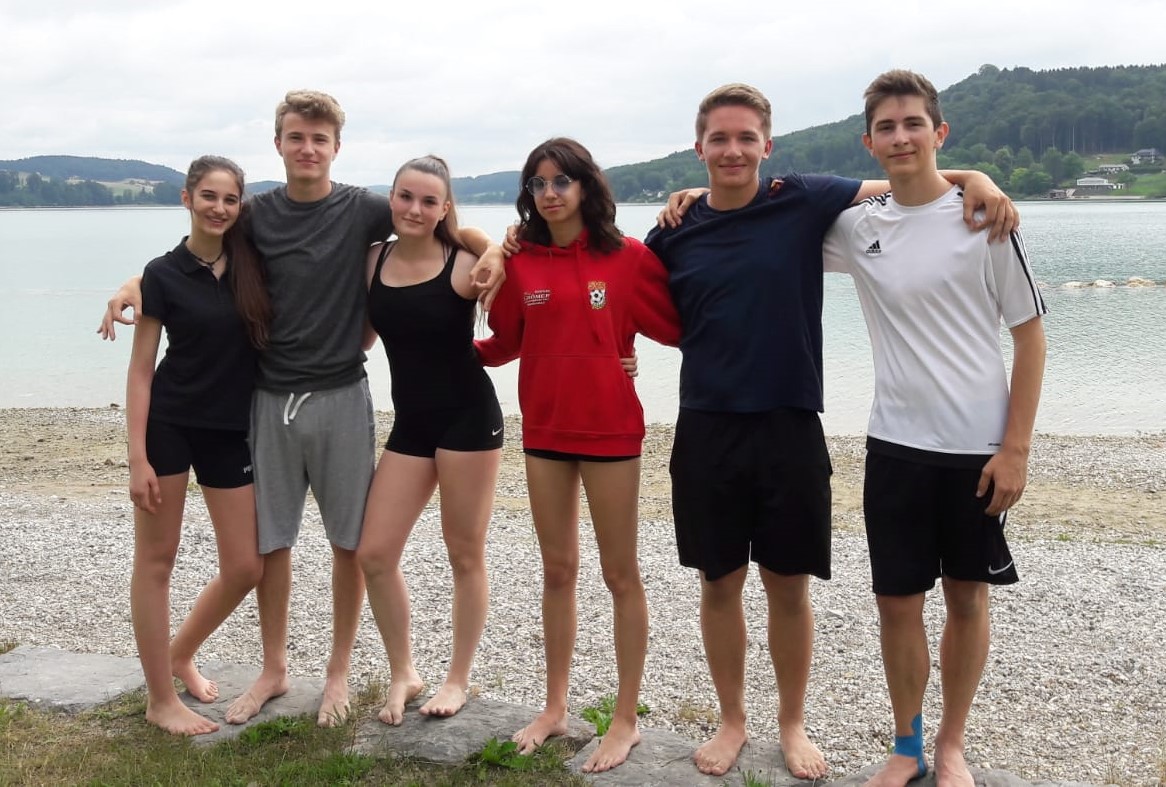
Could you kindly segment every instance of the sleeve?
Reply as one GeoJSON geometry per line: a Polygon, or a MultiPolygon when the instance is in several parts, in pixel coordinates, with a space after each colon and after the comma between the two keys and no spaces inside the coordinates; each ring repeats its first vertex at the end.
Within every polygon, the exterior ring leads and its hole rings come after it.
{"type": "Polygon", "coordinates": [[[365,224],[368,229],[367,243],[370,245],[375,242],[385,240],[392,234],[393,229],[391,209],[387,197],[364,189],[361,195],[362,210],[368,218],[365,224]]]}
{"type": "Polygon", "coordinates": [[[515,276],[513,258],[506,263],[507,279],[500,289],[488,314],[487,322],[494,335],[474,342],[483,366],[500,366],[519,357],[522,344],[524,324],[521,296],[522,287],[515,276]]]}
{"type": "Polygon", "coordinates": [[[667,273],[659,258],[648,248],[637,242],[637,265],[632,316],[636,331],[659,343],[674,347],[679,345],[681,330],[680,319],[670,294],[667,273]]]}
{"type": "Polygon", "coordinates": [[[1027,252],[1020,231],[1014,230],[1006,242],[987,243],[993,288],[1002,317],[1007,327],[1011,328],[1047,313],[1047,309],[1028,261],[1027,252]]]}
{"type": "Polygon", "coordinates": [[[149,317],[154,318],[164,323],[167,316],[166,303],[162,284],[153,262],[144,269],[141,281],[142,314],[149,317]]]}
{"type": "Polygon", "coordinates": [[[823,242],[823,267],[825,272],[835,272],[851,274],[853,272],[850,248],[853,230],[864,209],[862,205],[857,205],[842,212],[828,229],[823,242]]]}
{"type": "Polygon", "coordinates": [[[797,176],[813,199],[813,204],[831,221],[854,203],[862,184],[859,180],[829,175],[801,175],[797,176]]]}

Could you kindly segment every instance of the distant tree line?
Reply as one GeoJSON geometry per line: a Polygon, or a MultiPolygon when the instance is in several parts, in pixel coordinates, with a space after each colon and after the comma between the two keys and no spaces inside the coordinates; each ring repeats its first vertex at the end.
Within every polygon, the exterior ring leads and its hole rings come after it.
{"type": "Polygon", "coordinates": [[[172,184],[163,182],[154,184],[152,188],[138,191],[123,190],[116,194],[107,186],[92,180],[70,181],[57,178],[47,178],[36,172],[23,174],[0,169],[0,206],[5,207],[103,206],[122,205],[181,205],[180,188],[172,184]]]}

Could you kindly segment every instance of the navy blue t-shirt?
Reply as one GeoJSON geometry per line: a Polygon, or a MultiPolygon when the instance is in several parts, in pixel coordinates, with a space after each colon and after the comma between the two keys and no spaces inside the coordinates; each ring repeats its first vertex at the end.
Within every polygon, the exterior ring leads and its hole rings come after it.
{"type": "Polygon", "coordinates": [[[255,382],[257,353],[249,341],[245,324],[235,305],[228,271],[218,278],[194,258],[181,242],[175,249],[147,264],[142,279],[142,313],[162,322],[167,340],[167,349],[155,372],[152,384],[149,418],[185,426],[248,431],[249,425],[250,401],[255,382]]]}
{"type": "Polygon", "coordinates": [[[858,193],[860,181],[830,176],[789,174],[775,184],[773,179],[764,179],[753,202],[741,208],[719,212],[708,205],[707,195],[691,206],[679,228],[652,229],[645,242],[668,269],[670,290],[682,322],[680,390],[680,407],[713,412],[763,412],[783,407],[823,411],[821,310],[823,293],[822,243],[827,229],[858,193]]]}

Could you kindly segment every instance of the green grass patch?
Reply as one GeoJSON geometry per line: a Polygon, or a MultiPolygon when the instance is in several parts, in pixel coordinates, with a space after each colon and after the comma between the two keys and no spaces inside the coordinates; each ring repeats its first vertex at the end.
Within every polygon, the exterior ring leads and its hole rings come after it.
{"type": "Polygon", "coordinates": [[[19,643],[14,640],[8,639],[0,640],[0,655],[7,653],[16,648],[19,643]]]}
{"type": "Polygon", "coordinates": [[[95,711],[74,715],[50,713],[0,699],[0,785],[222,785],[226,787],[261,787],[282,785],[407,785],[419,787],[461,787],[465,785],[512,785],[519,787],[566,785],[581,787],[588,783],[567,771],[563,761],[575,753],[565,746],[544,746],[532,756],[523,756],[494,740],[490,749],[456,766],[438,766],[407,758],[382,758],[350,753],[357,717],[367,718],[371,708],[358,706],[348,724],[333,728],[319,728],[312,717],[280,718],[250,727],[237,739],[210,746],[195,745],[190,739],[169,736],[144,721],[144,696],[137,691],[95,711]]]}
{"type": "Polygon", "coordinates": [[[1150,198],[1166,198],[1166,172],[1156,174],[1139,174],[1136,180],[1123,191],[1116,192],[1117,195],[1135,195],[1150,198]]]}
{"type": "MultiPolygon", "coordinates": [[[[601,698],[597,705],[585,707],[581,713],[582,718],[595,726],[597,736],[601,737],[606,734],[612,721],[616,703],[616,696],[609,694],[601,698]]],[[[638,703],[636,710],[637,716],[644,716],[650,712],[650,708],[642,703],[638,703]]]]}

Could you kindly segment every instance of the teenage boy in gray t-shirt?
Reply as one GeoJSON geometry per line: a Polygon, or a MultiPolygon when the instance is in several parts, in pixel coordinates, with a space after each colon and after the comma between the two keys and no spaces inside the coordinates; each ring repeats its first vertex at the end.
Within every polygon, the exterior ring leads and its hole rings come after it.
{"type": "MultiPolygon", "coordinates": [[[[292,91],[276,109],[275,145],[285,164],[288,185],[256,196],[247,203],[246,226],[264,261],[273,312],[269,346],[261,353],[252,410],[251,436],[260,549],[265,558],[263,578],[257,590],[263,648],[263,671],[250,688],[227,708],[226,721],[240,724],[255,716],[268,700],[287,692],[287,640],[291,577],[291,552],[301,524],[307,490],[311,488],[333,550],[333,644],[317,723],[327,727],[345,720],[348,709],[348,674],[364,592],[363,578],[355,555],[375,456],[375,429],[362,348],[366,291],[364,268],[368,246],[392,233],[388,199],[363,189],[330,181],[330,166],[339,150],[344,113],[333,97],[316,91],[292,91]]],[[[502,268],[500,252],[486,253],[490,240],[478,229],[465,229],[460,237],[472,251],[483,255],[472,275],[485,289],[497,283],[502,268]]],[[[128,305],[138,314],[141,294],[133,279],[111,300],[100,332],[113,339],[113,322],[132,323],[120,315],[128,305]]]]}

